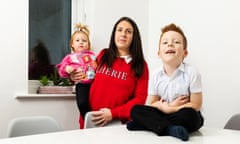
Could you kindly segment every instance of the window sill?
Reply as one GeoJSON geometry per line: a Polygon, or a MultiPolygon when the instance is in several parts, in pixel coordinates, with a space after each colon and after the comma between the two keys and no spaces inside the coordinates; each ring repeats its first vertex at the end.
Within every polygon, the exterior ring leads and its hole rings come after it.
{"type": "Polygon", "coordinates": [[[31,98],[29,99],[36,98],[55,98],[70,99],[75,99],[75,94],[16,94],[15,97],[17,99],[26,99],[31,98]]]}

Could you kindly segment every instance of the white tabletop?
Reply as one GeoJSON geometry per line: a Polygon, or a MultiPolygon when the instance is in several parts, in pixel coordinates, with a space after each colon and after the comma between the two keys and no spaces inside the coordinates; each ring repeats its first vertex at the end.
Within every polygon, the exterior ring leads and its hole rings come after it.
{"type": "Polygon", "coordinates": [[[240,131],[219,129],[211,128],[205,128],[207,127],[202,128],[198,131],[192,134],[191,135],[189,141],[185,142],[173,137],[167,136],[158,136],[152,132],[144,131],[128,131],[125,126],[111,126],[113,127],[94,128],[82,130],[75,130],[43,134],[28,136],[0,139],[0,144],[179,144],[183,143],[185,144],[189,143],[194,144],[217,144],[221,143],[228,144],[239,144],[240,140],[240,131]]]}

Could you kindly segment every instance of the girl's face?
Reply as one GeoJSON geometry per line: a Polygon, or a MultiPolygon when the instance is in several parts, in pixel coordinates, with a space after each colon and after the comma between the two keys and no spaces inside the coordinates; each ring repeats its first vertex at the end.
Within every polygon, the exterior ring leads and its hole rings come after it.
{"type": "Polygon", "coordinates": [[[158,55],[162,60],[165,63],[174,64],[177,66],[180,64],[187,55],[187,53],[188,53],[186,48],[184,48],[183,39],[182,35],[177,32],[173,31],[168,31],[163,34],[161,39],[160,41],[158,55]]]}
{"type": "Polygon", "coordinates": [[[71,46],[74,52],[81,52],[82,50],[86,50],[90,49],[89,45],[89,41],[87,35],[81,32],[77,33],[73,36],[72,46],[71,44],[71,46]]]}
{"type": "Polygon", "coordinates": [[[120,55],[124,55],[129,54],[130,45],[131,45],[133,37],[133,28],[131,24],[129,22],[125,21],[121,21],[117,26],[116,28],[115,35],[115,43],[118,49],[120,55]]]}

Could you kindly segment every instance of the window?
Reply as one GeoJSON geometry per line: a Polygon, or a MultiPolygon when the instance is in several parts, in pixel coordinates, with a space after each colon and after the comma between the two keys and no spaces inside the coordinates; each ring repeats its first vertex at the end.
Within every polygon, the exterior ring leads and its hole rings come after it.
{"type": "Polygon", "coordinates": [[[42,1],[36,0],[29,0],[29,80],[36,80],[40,79],[40,76],[44,75],[48,75],[53,72],[55,65],[60,62],[65,55],[70,52],[69,43],[71,32],[71,0],[40,0],[42,1]]]}
{"type": "Polygon", "coordinates": [[[58,64],[67,53],[70,53],[70,49],[69,42],[72,30],[72,26],[76,23],[82,21],[85,15],[84,6],[84,0],[29,0],[29,30],[28,34],[29,40],[29,56],[28,67],[29,65],[28,74],[29,83],[28,87],[28,91],[32,91],[29,93],[36,93],[36,88],[32,82],[36,83],[42,75],[51,75],[51,74],[55,68],[55,65],[58,64]],[[37,60],[39,60],[43,63],[38,63],[37,60]]]}

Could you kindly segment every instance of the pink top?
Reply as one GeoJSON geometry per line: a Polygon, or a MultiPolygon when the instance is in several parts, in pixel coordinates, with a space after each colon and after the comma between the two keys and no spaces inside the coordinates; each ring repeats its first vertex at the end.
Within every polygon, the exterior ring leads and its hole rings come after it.
{"type": "Polygon", "coordinates": [[[70,66],[74,69],[73,70],[79,71],[83,71],[86,75],[85,78],[80,81],[80,83],[91,83],[95,76],[96,65],[97,67],[96,61],[96,57],[95,53],[89,50],[84,50],[84,51],[76,53],[72,53],[65,56],[63,60],[57,66],[59,75],[62,77],[66,78],[69,77],[69,73],[67,73],[66,68],[66,66],[70,66]]]}

